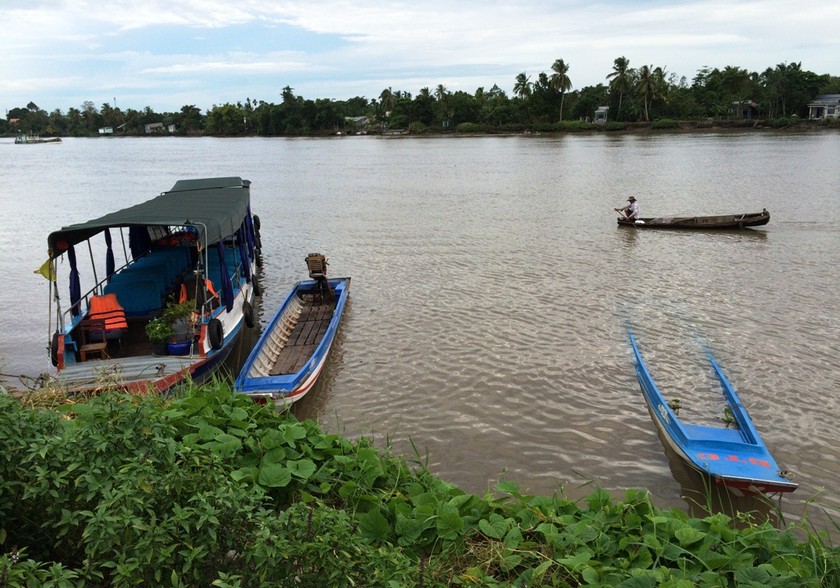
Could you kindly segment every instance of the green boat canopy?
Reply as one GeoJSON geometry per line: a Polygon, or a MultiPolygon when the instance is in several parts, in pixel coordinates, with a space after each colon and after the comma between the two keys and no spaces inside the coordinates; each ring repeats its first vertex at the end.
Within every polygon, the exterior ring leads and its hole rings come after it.
{"type": "Polygon", "coordinates": [[[130,227],[135,226],[192,227],[197,230],[199,245],[203,248],[234,234],[241,225],[247,214],[250,201],[250,181],[235,177],[180,180],[170,190],[151,200],[114,212],[93,220],[65,227],[50,234],[48,238],[49,256],[53,258],[60,256],[71,246],[88,239],[108,228],[130,227]]]}

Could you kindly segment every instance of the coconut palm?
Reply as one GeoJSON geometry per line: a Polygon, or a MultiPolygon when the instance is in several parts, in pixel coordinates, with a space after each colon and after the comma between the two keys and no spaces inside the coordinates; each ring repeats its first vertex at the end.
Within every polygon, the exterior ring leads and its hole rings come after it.
{"type": "Polygon", "coordinates": [[[557,59],[553,64],[551,68],[554,73],[550,79],[551,87],[559,91],[561,95],[560,116],[560,120],[563,121],[563,108],[565,92],[572,88],[572,84],[567,74],[570,66],[566,64],[563,59],[557,59]]]}
{"type": "Polygon", "coordinates": [[[518,96],[523,99],[531,95],[531,88],[530,77],[523,72],[517,75],[516,79],[516,83],[513,89],[514,94],[518,96]]]}
{"type": "Polygon", "coordinates": [[[652,101],[656,93],[656,75],[649,65],[645,65],[640,68],[638,76],[637,89],[638,94],[642,97],[646,122],[650,120],[649,115],[649,105],[652,101]]]}
{"type": "Polygon", "coordinates": [[[624,93],[629,92],[632,88],[633,74],[633,70],[629,68],[629,61],[626,57],[622,56],[614,60],[613,72],[606,76],[610,81],[610,91],[619,93],[618,115],[620,115],[623,96],[624,93]]]}

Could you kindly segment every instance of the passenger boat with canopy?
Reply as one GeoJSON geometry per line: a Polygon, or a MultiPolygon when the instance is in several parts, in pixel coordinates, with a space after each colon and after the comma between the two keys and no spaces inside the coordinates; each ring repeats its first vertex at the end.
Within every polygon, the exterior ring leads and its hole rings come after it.
{"type": "Polygon", "coordinates": [[[146,202],[52,232],[48,238],[49,258],[38,271],[51,281],[50,359],[57,370],[56,383],[69,392],[93,391],[106,387],[162,393],[187,379],[199,382],[218,369],[235,345],[245,327],[254,327],[253,300],[260,295],[255,273],[260,257],[259,218],[250,212],[250,181],[235,177],[178,180],[173,188],[146,202]],[[70,307],[61,309],[57,271],[66,268],[70,307]],[[88,249],[91,267],[83,271],[76,256],[78,247],[88,249]],[[83,294],[83,275],[91,283],[83,294]]]}

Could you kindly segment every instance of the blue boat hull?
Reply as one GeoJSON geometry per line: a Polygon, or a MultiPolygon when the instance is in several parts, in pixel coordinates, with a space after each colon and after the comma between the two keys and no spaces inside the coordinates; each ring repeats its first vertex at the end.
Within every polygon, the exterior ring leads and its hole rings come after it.
{"type": "Polygon", "coordinates": [[[235,381],[234,389],[255,399],[264,401],[271,400],[280,408],[285,408],[304,397],[315,385],[324,367],[344,312],[349,292],[350,278],[328,279],[334,303],[328,323],[320,339],[308,346],[301,354],[311,349],[300,368],[290,373],[272,373],[281,353],[286,352],[297,332],[297,319],[294,315],[295,311],[300,315],[301,300],[316,291],[318,283],[313,280],[300,281],[294,286],[269,322],[247,359],[235,381]]]}
{"type": "Polygon", "coordinates": [[[708,356],[723,390],[723,394],[737,424],[736,430],[682,423],[656,386],[638,348],[634,335],[630,333],[630,339],[635,358],[636,374],[653,421],[668,444],[689,466],[725,486],[745,492],[770,494],[793,491],[799,486],[784,475],[763,442],[734,390],[711,355],[708,356]]]}

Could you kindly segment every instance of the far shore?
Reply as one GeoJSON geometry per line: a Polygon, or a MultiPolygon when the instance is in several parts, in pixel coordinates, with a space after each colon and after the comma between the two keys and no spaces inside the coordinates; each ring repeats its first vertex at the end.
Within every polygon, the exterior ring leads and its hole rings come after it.
{"type": "MultiPolygon", "coordinates": [[[[553,123],[540,123],[529,126],[513,125],[490,127],[481,124],[465,123],[452,130],[411,125],[411,129],[369,127],[308,134],[262,135],[255,133],[245,133],[224,135],[205,133],[201,131],[187,132],[157,132],[141,134],[121,134],[83,135],[75,138],[94,138],[113,139],[121,137],[204,137],[321,138],[355,136],[379,136],[389,138],[422,137],[524,136],[600,134],[622,135],[633,134],[638,135],[680,133],[739,133],[762,132],[801,133],[825,131],[840,131],[840,119],[801,120],[795,118],[738,120],[715,119],[679,121],[668,119],[662,119],[650,122],[622,122],[608,121],[601,124],[583,121],[564,121],[553,123]]],[[[71,135],[41,133],[40,138],[60,137],[65,139],[71,135]]],[[[6,133],[5,138],[13,139],[16,135],[6,133]]]]}

